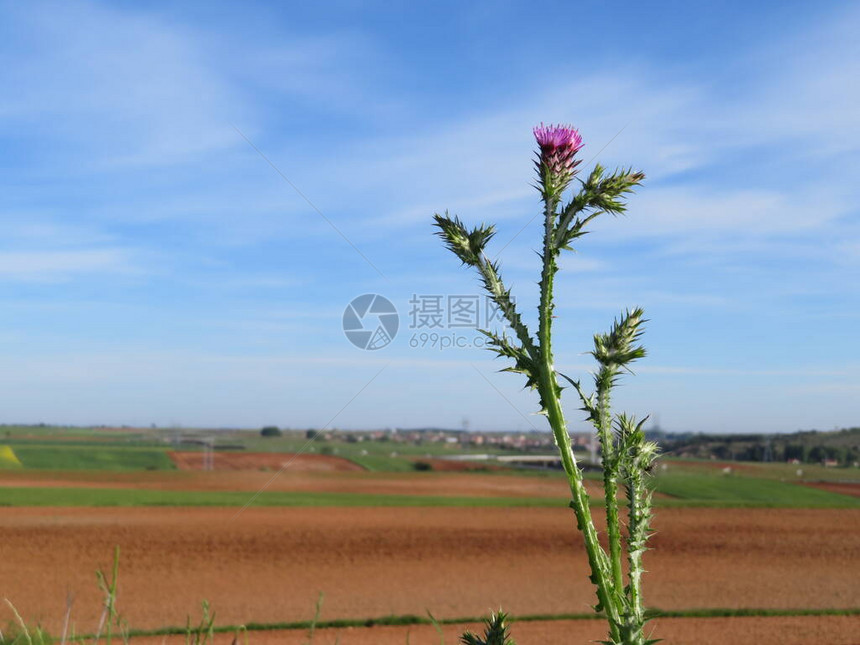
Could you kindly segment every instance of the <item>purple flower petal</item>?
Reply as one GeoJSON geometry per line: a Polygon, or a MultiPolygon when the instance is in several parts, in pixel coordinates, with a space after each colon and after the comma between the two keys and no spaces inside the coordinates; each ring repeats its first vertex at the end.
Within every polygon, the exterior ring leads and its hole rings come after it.
{"type": "Polygon", "coordinates": [[[580,149],[583,145],[581,136],[577,130],[571,126],[567,125],[545,125],[541,122],[540,126],[533,128],[534,135],[542,151],[553,152],[560,149],[569,150],[574,153],[580,149]]]}
{"type": "Polygon", "coordinates": [[[557,193],[564,189],[572,179],[581,160],[574,160],[577,151],[583,147],[582,138],[576,129],[568,125],[546,125],[542,123],[532,130],[540,149],[538,168],[543,186],[552,192],[557,193]]]}

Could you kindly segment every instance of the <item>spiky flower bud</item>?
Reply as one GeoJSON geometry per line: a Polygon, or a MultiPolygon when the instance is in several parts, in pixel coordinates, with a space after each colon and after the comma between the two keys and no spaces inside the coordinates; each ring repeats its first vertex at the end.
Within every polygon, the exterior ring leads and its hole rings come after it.
{"type": "Polygon", "coordinates": [[[546,125],[542,123],[532,130],[540,150],[536,164],[544,195],[558,196],[570,183],[581,160],[574,159],[576,154],[583,146],[582,138],[576,129],[568,125],[546,125]]]}
{"type": "Polygon", "coordinates": [[[507,615],[500,610],[499,612],[492,614],[490,618],[485,619],[485,633],[483,639],[469,632],[464,633],[459,641],[463,645],[517,645],[510,637],[507,619],[507,615]]]}

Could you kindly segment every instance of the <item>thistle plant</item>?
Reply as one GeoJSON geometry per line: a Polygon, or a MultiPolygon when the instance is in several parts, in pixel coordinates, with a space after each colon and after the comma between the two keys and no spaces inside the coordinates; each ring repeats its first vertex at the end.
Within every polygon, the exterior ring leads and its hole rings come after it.
{"type": "Polygon", "coordinates": [[[485,628],[483,638],[468,632],[464,633],[460,640],[461,645],[517,645],[510,637],[507,616],[504,612],[500,611],[491,615],[490,618],[485,619],[484,628],[485,628]]]}
{"type": "Polygon", "coordinates": [[[592,391],[556,370],[552,351],[553,291],[560,253],[573,250],[573,243],[586,234],[588,225],[601,214],[619,215],[626,211],[626,195],[644,180],[644,173],[623,168],[609,174],[600,164],[595,165],[584,181],[577,178],[580,162],[576,155],[583,145],[580,133],[570,126],[540,126],[533,130],[539,148],[535,162],[544,218],[537,333],[534,337],[518,312],[509,288],[503,282],[499,262],[490,259],[485,251],[495,232],[493,225],[481,224],[470,230],[455,216],[435,214],[437,233],[462,263],[476,269],[483,285],[511,329],[512,336],[481,330],[488,338],[488,348],[512,363],[503,370],[523,374],[527,387],[538,391],[541,413],[547,417],[570,487],[572,508],[584,542],[597,599],[594,611],[604,614],[608,622],[608,645],[646,645],[653,642],[644,636],[645,613],[642,599],[641,578],[644,571],[642,560],[650,533],[651,495],[646,480],[657,451],[657,445],[646,440],[642,420],[611,412],[612,392],[622,374],[646,352],[639,343],[644,322],[642,309],[635,308],[622,314],[607,333],[595,335],[591,355],[597,363],[592,391]],[[590,498],[584,485],[583,472],[574,455],[561,401],[563,389],[561,382],[571,385],[580,407],[594,427],[600,444],[608,547],[602,546],[591,513],[590,498]],[[619,485],[626,494],[626,531],[619,513],[619,485]],[[578,190],[565,202],[564,195],[576,178],[579,183],[578,190]]]}

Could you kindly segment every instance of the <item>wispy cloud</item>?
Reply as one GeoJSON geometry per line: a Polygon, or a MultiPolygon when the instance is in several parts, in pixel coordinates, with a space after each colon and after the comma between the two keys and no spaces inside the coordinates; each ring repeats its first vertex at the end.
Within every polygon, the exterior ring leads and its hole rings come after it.
{"type": "Polygon", "coordinates": [[[135,272],[140,271],[133,262],[129,253],[123,249],[94,249],[90,250],[62,251],[0,252],[0,280],[8,282],[47,282],[51,283],[66,282],[84,274],[99,274],[103,272],[135,272]]]}
{"type": "Polygon", "coordinates": [[[7,93],[0,111],[7,131],[38,125],[45,134],[51,133],[57,147],[52,152],[61,158],[73,155],[92,170],[133,165],[167,165],[236,144],[227,122],[241,112],[227,85],[200,56],[194,33],[151,16],[126,12],[95,3],[78,1],[60,4],[35,4],[8,8],[7,20],[15,22],[20,32],[51,44],[4,68],[0,75],[7,93]]]}
{"type": "Polygon", "coordinates": [[[784,191],[751,189],[721,190],[713,186],[698,185],[679,187],[659,187],[643,189],[635,201],[635,210],[623,226],[613,227],[613,235],[619,237],[652,237],[667,240],[689,237],[705,239],[716,234],[733,234],[734,240],[778,234],[784,236],[813,232],[839,220],[853,208],[848,199],[827,185],[805,186],[791,194],[784,191]]]}
{"type": "MultiPolygon", "coordinates": [[[[860,12],[852,6],[816,9],[796,31],[769,24],[745,42],[715,40],[668,61],[647,46],[639,52],[620,36],[613,57],[560,63],[527,59],[498,75],[481,66],[499,55],[490,41],[473,50],[467,29],[443,52],[409,37],[372,12],[356,20],[333,20],[317,7],[284,13],[275,5],[210,10],[165,4],[123,5],[85,1],[2,5],[0,28],[0,140],[0,274],[7,354],[22,353],[5,383],[37,399],[44,382],[97,402],[99,388],[111,382],[88,374],[111,374],[119,400],[145,418],[148,408],[124,395],[121,384],[149,393],[180,417],[194,399],[238,420],[246,409],[285,410],[325,404],[313,383],[343,383],[372,357],[352,355],[338,327],[344,304],[357,294],[375,289],[404,304],[412,293],[478,293],[475,281],[453,265],[431,238],[430,215],[447,208],[469,222],[496,221],[502,266],[528,317],[534,313],[534,255],[540,222],[516,236],[540,208],[533,178],[531,126],[540,121],[572,121],[586,136],[585,160],[642,167],[649,174],[625,219],[604,218],[562,269],[575,275],[558,280],[560,327],[584,337],[628,304],[643,304],[661,315],[653,326],[655,367],[643,363],[642,375],[655,406],[685,410],[677,390],[698,380],[743,380],[744,357],[755,353],[756,378],[780,380],[808,374],[825,384],[838,379],[857,352],[847,339],[856,311],[860,231],[857,220],[860,125],[855,84],[860,12]],[[383,284],[235,132],[234,123],[389,277],[383,284]],[[44,361],[39,354],[71,344],[82,352],[44,361]],[[59,328],[33,312],[60,313],[69,324],[59,328]],[[467,87],[455,85],[456,70],[468,71],[467,87]],[[121,374],[129,360],[140,368],[133,378],[121,374]],[[671,392],[646,384],[673,378],[671,392]],[[704,332],[714,335],[711,347],[697,341],[704,332]],[[798,368],[784,362],[786,346],[798,368]]],[[[391,347],[394,371],[378,384],[400,394],[356,405],[354,418],[378,419],[396,397],[403,414],[439,415],[438,399],[510,425],[502,413],[479,404],[469,359],[412,355],[391,347]],[[440,364],[457,375],[446,382],[440,364]]],[[[510,25],[504,48],[529,40],[521,25],[510,25]]],[[[684,401],[711,401],[712,393],[699,390],[684,401]]],[[[569,338],[559,338],[560,349],[577,351],[569,338]]],[[[439,14],[440,24],[456,25],[457,17],[439,14]]]]}

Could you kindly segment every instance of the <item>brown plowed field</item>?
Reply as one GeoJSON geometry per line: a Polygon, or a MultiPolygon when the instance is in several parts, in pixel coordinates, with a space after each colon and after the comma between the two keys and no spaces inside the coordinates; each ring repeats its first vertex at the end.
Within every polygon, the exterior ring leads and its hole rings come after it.
{"type": "MultiPolygon", "coordinates": [[[[122,545],[119,607],[134,628],[182,624],[205,597],[216,609],[219,623],[294,621],[310,618],[318,591],[327,593],[322,619],[375,617],[393,614],[423,614],[427,608],[440,617],[476,616],[500,605],[515,615],[587,611],[595,599],[586,578],[585,556],[566,509],[422,508],[251,508],[234,520],[236,509],[173,508],[61,509],[7,508],[0,510],[0,597],[9,597],[27,618],[55,628],[63,614],[67,589],[76,594],[74,612],[79,632],[93,628],[100,612],[93,569],[108,566],[114,544],[122,545]]],[[[858,536],[860,532],[860,510],[708,509],[659,509],[653,551],[648,554],[647,599],[652,606],[668,609],[729,607],[800,608],[844,608],[857,606],[860,592],[858,536]]],[[[841,619],[796,619],[810,633],[845,624],[841,619]]],[[[535,642],[542,630],[560,627],[543,623],[523,627],[522,643],[535,642]]],[[[781,642],[838,643],[850,641],[825,639],[781,642]]],[[[721,642],[778,642],[745,637],[721,642]]],[[[742,629],[762,619],[737,619],[742,629]]],[[[591,635],[592,624],[576,625],[591,635]]],[[[678,621],[679,630],[696,623],[678,621]]],[[[545,642],[563,642],[547,635],[545,642]]]]}
{"type": "MultiPolygon", "coordinates": [[[[729,645],[744,644],[767,645],[858,645],[860,641],[860,616],[838,616],[834,617],[763,617],[686,619],[661,619],[651,622],[654,638],[663,638],[666,645],[729,645]]],[[[440,638],[434,627],[424,626],[406,627],[345,628],[316,630],[314,645],[402,645],[439,645],[440,638]]],[[[582,620],[515,623],[512,627],[512,635],[520,645],[564,645],[592,643],[606,636],[602,621],[582,620]]],[[[281,631],[277,632],[253,632],[248,635],[249,645],[306,645],[308,638],[307,631],[281,631]]],[[[443,626],[445,643],[459,643],[458,637],[466,628],[479,633],[480,625],[474,624],[443,626]]],[[[185,643],[183,636],[170,639],[159,638],[131,640],[142,645],[180,645],[185,643]]],[[[224,634],[216,638],[215,645],[230,645],[234,636],[224,634]]]]}
{"type": "MultiPolygon", "coordinates": [[[[252,470],[131,472],[75,471],[0,470],[0,487],[56,487],[207,491],[256,491],[265,486],[268,491],[314,492],[481,497],[556,497],[562,502],[570,493],[564,478],[507,475],[503,476],[477,473],[450,473],[422,472],[410,473],[320,472],[294,471],[292,465],[275,476],[276,472],[252,470]]],[[[602,490],[596,482],[586,480],[586,486],[591,494],[602,494],[602,490]]]]}
{"type": "MultiPolygon", "coordinates": [[[[364,469],[351,461],[340,457],[314,454],[283,453],[215,452],[213,456],[215,470],[277,470],[287,468],[297,472],[350,472],[363,471],[364,469]]],[[[167,452],[170,458],[179,469],[201,471],[203,464],[203,452],[167,452]]]]}

